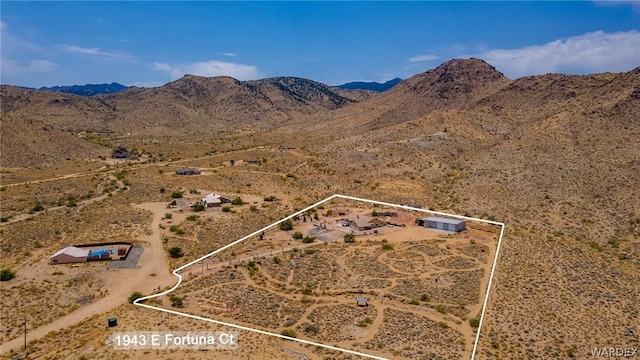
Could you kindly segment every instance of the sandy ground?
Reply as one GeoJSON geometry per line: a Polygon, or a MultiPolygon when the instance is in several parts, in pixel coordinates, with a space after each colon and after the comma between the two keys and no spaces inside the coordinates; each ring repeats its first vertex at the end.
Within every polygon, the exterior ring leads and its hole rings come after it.
{"type": "MultiPolygon", "coordinates": [[[[105,297],[83,307],[46,325],[28,331],[28,341],[40,338],[52,331],[56,331],[73,325],[93,315],[109,311],[125,303],[130,294],[136,291],[144,293],[151,293],[153,288],[159,285],[163,288],[176,284],[177,278],[169,272],[169,262],[163,249],[158,225],[166,210],[166,203],[147,203],[136,206],[153,212],[153,218],[151,226],[151,234],[143,237],[139,240],[145,241],[147,244],[139,261],[139,269],[126,269],[110,270],[106,287],[109,289],[109,294],[105,297]]],[[[24,339],[16,338],[1,345],[1,352],[5,353],[22,345],[24,339]]]]}

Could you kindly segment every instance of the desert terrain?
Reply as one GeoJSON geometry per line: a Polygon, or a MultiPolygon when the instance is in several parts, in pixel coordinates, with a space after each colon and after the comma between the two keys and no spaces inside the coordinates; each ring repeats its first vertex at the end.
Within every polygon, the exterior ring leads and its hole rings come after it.
{"type": "MultiPolygon", "coordinates": [[[[184,77],[161,87],[87,97],[23,89],[5,85],[1,87],[0,195],[1,267],[15,276],[1,283],[1,356],[6,359],[22,352],[25,316],[30,358],[76,358],[347,359],[353,355],[241,330],[238,349],[231,351],[114,351],[105,326],[108,317],[118,317],[118,330],[160,331],[225,330],[224,326],[131,305],[128,299],[135,291],[145,295],[170,288],[177,282],[171,271],[335,193],[503,222],[506,226],[475,359],[588,358],[595,347],[638,347],[640,340],[640,157],[640,70],[581,76],[555,74],[509,79],[480,59],[453,60],[404,81],[384,93],[363,95],[298,78],[277,78],[248,82],[225,78],[184,77]],[[51,266],[49,257],[67,245],[125,240],[145,248],[136,269],[109,269],[107,261],[51,266]],[[191,206],[212,191],[242,202],[198,211],[191,206]],[[137,156],[133,159],[112,159],[110,154],[121,146],[137,156]],[[199,168],[201,175],[179,176],[176,169],[199,168]]],[[[276,230],[218,257],[184,272],[184,284],[174,292],[184,298],[184,312],[231,320],[273,332],[294,331],[297,337],[360,350],[388,358],[469,358],[475,331],[468,320],[477,317],[489,268],[495,244],[493,229],[471,228],[456,239],[409,226],[385,233],[356,236],[356,243],[345,243],[340,234],[327,231],[328,242],[313,232],[312,221],[332,221],[326,209],[317,209],[318,220],[297,221],[292,232],[276,230]],[[290,237],[295,230],[317,239],[307,245],[290,237]],[[417,338],[407,342],[395,328],[412,328],[417,338]],[[369,308],[355,306],[356,293],[371,301],[369,308]],[[237,308],[229,312],[220,305],[237,299],[237,308]],[[259,319],[250,304],[265,304],[259,319]],[[484,235],[488,251],[475,252],[484,235]],[[286,303],[287,313],[269,305],[286,303]],[[434,336],[448,339],[436,342],[423,339],[434,336]],[[464,283],[468,289],[445,286],[464,283]]],[[[157,306],[176,310],[166,296],[157,306]]]]}

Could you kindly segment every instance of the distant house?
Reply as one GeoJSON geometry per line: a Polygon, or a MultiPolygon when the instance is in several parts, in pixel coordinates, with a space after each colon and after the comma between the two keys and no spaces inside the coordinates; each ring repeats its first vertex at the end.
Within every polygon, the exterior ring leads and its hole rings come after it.
{"type": "Polygon", "coordinates": [[[200,175],[201,173],[202,172],[198,169],[176,169],[175,172],[176,175],[200,175]]]}
{"type": "Polygon", "coordinates": [[[69,246],[65,248],[58,251],[51,256],[50,260],[52,264],[63,264],[72,263],[87,262],[89,255],[89,250],[85,250],[74,246],[69,246]]]}
{"type": "Polygon", "coordinates": [[[356,305],[359,306],[369,306],[368,304],[368,300],[365,298],[361,297],[357,297],[356,300],[356,305]]]}
{"type": "Polygon", "coordinates": [[[387,223],[375,217],[359,214],[351,213],[347,218],[340,220],[343,226],[348,227],[353,230],[358,231],[366,231],[385,226],[387,223]]]}
{"type": "Polygon", "coordinates": [[[425,217],[417,219],[417,225],[435,229],[436,229],[454,232],[458,232],[466,230],[466,223],[465,221],[446,218],[438,217],[425,217]]]}
{"type": "Polygon", "coordinates": [[[260,161],[260,160],[253,158],[247,158],[249,159],[244,159],[243,162],[248,163],[259,163],[260,161]]]}
{"type": "Polygon", "coordinates": [[[112,152],[112,158],[121,159],[129,158],[131,155],[131,153],[124,148],[119,147],[112,152]]]}
{"type": "Polygon", "coordinates": [[[211,207],[218,206],[225,203],[231,203],[232,199],[228,198],[216,193],[211,193],[202,198],[201,199],[201,203],[207,207],[211,207]]]}

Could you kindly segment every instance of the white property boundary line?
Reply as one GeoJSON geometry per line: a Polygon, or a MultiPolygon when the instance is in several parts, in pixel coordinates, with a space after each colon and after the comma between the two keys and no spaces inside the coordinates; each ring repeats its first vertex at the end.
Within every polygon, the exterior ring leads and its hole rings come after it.
{"type": "Polygon", "coordinates": [[[414,211],[418,211],[433,214],[497,225],[501,226],[501,229],[491,272],[487,287],[476,336],[470,360],[474,360],[481,329],[488,301],[490,291],[505,227],[504,223],[476,218],[445,213],[436,211],[420,209],[402,205],[388,203],[372,200],[337,194],[327,198],[305,208],[272,224],[265,227],[222,247],[174,270],[173,274],[179,278],[178,282],[171,288],[161,293],[151,295],[136,299],[133,303],[136,305],[172,314],[223,325],[238,329],[276,337],[283,339],[295,341],[302,343],[339,351],[374,359],[383,360],[389,360],[385,358],[352,350],[340,348],[328,345],[290,337],[240,325],[229,323],[163,308],[152,306],[142,303],[142,301],[167,294],[178,288],[182,281],[182,277],[178,272],[205,259],[240,243],[269,229],[278,225],[283,222],[303,213],[335,198],[339,198],[404,209],[414,211]]]}

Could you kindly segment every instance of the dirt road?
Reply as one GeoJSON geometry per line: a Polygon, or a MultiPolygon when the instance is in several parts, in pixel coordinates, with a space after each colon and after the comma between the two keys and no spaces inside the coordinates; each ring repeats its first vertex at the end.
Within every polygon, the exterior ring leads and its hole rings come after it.
{"type": "MultiPolygon", "coordinates": [[[[152,211],[153,215],[151,226],[151,234],[140,238],[148,244],[144,246],[144,251],[138,263],[140,267],[136,269],[125,269],[109,270],[110,279],[107,285],[109,291],[108,295],[50,323],[37,328],[28,330],[28,342],[43,337],[51,331],[56,331],[73,325],[96,314],[104,313],[126,303],[128,298],[133,292],[138,291],[146,294],[151,293],[153,287],[158,286],[165,287],[172,286],[177,282],[177,278],[169,272],[169,264],[167,256],[163,249],[159,228],[160,221],[166,209],[166,203],[145,203],[135,207],[152,211]]],[[[21,349],[24,340],[21,336],[0,345],[0,353],[6,353],[13,349],[21,349]]]]}

